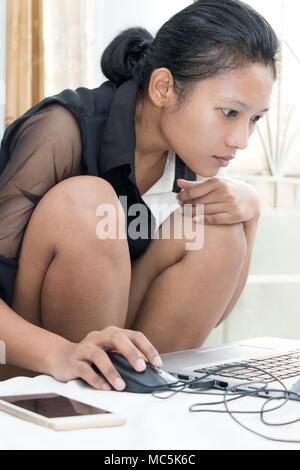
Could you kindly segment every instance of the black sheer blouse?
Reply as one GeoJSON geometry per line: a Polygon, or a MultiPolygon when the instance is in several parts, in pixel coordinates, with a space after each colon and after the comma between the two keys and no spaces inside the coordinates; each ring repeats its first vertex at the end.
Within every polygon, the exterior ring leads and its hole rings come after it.
{"type": "MultiPolygon", "coordinates": [[[[153,215],[142,198],[136,185],[134,164],[135,146],[135,111],[137,88],[135,80],[130,80],[117,88],[112,82],[107,82],[95,90],[80,88],[75,91],[66,90],[58,95],[48,98],[32,108],[8,127],[2,141],[0,151],[0,298],[10,305],[12,296],[15,277],[18,267],[18,260],[25,230],[34,209],[43,196],[55,185],[65,179],[78,175],[85,174],[102,177],[112,184],[118,196],[127,196],[128,208],[132,204],[141,204],[147,218],[151,221],[153,215]]],[[[128,239],[131,259],[135,259],[145,252],[153,235],[150,231],[148,238],[128,239]]],[[[196,176],[177,155],[173,192],[179,192],[176,182],[178,177],[195,181],[196,176]]],[[[127,228],[131,217],[127,216],[127,228]]]]}

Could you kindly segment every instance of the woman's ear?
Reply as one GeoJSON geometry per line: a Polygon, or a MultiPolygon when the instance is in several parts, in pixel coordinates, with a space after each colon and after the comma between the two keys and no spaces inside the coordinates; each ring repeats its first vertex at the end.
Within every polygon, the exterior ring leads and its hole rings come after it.
{"type": "Polygon", "coordinates": [[[174,94],[174,80],[172,75],[169,69],[165,68],[160,68],[153,71],[150,81],[148,90],[148,94],[149,98],[154,105],[158,107],[164,107],[169,104],[173,100],[174,94]]]}

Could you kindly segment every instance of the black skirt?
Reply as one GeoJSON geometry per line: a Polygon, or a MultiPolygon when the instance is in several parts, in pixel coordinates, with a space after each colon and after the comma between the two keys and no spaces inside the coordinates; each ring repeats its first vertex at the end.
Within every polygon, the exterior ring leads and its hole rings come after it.
{"type": "Polygon", "coordinates": [[[11,308],[15,280],[18,268],[18,262],[15,260],[6,258],[0,255],[0,298],[11,308]]]}

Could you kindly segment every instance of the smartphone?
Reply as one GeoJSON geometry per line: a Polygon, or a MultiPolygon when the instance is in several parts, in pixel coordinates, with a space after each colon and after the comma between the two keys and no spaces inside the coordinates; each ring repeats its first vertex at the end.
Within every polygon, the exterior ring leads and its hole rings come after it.
{"type": "Polygon", "coordinates": [[[61,395],[53,394],[36,394],[34,395],[24,395],[0,397],[0,410],[34,423],[59,431],[97,427],[107,427],[124,425],[126,421],[125,417],[103,409],[88,405],[61,395]]]}

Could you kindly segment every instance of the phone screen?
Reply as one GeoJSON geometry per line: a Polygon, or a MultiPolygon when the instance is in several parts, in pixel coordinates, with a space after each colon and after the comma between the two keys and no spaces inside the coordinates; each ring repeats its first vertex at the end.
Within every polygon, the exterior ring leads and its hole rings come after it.
{"type": "Polygon", "coordinates": [[[0,397],[0,399],[26,410],[30,411],[48,418],[59,418],[76,416],[89,415],[110,414],[111,412],[98,408],[86,404],[66,397],[54,394],[40,394],[38,395],[30,395],[18,396],[0,397]]]}

